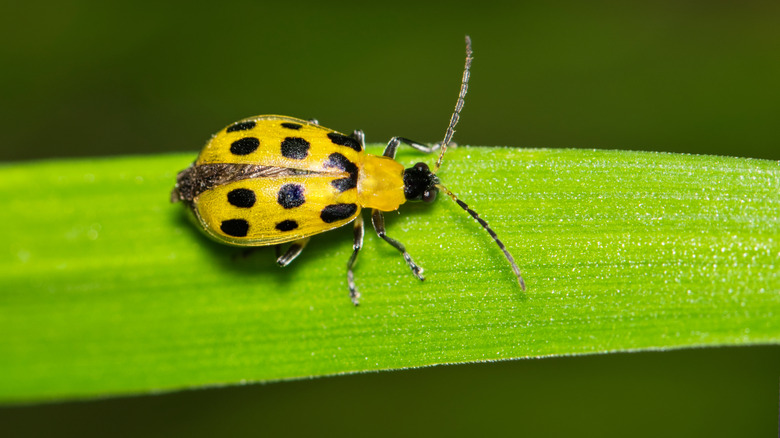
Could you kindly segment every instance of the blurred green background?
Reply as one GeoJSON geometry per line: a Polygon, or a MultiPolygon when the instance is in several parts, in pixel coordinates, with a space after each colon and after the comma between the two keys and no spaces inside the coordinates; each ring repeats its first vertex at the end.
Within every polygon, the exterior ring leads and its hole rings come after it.
{"type": "MultiPolygon", "coordinates": [[[[275,113],[320,120],[324,125],[343,132],[364,129],[370,142],[384,142],[395,134],[430,143],[441,139],[456,97],[464,56],[463,34],[472,35],[475,53],[470,91],[456,139],[459,144],[633,149],[780,159],[780,1],[524,2],[434,3],[401,1],[379,4],[363,2],[101,2],[52,0],[4,5],[0,20],[0,91],[0,162],[47,158],[194,151],[198,150],[215,130],[250,115],[275,113]]],[[[302,432],[373,435],[511,433],[528,435],[673,436],[747,436],[777,433],[780,350],[776,346],[543,359],[467,365],[206,390],[123,399],[0,409],[0,423],[10,435],[188,434],[195,435],[302,432]]]]}

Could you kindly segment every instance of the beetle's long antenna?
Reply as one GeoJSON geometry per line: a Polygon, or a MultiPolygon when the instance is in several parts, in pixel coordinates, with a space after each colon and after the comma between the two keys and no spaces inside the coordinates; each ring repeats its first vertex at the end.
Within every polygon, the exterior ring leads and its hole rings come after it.
{"type": "Polygon", "coordinates": [[[437,188],[445,193],[482,225],[484,229],[488,232],[503,252],[510,263],[520,286],[523,291],[526,289],[525,284],[514,258],[501,241],[496,234],[482,218],[464,202],[458,199],[458,197],[441,184],[436,184],[437,188]]]}
{"type": "Polygon", "coordinates": [[[466,95],[468,88],[468,84],[470,73],[470,69],[473,58],[470,38],[467,34],[465,38],[466,44],[466,58],[460,91],[458,97],[450,122],[445,134],[443,142],[441,144],[441,151],[434,168],[434,173],[438,172],[442,162],[443,157],[452,138],[455,132],[455,127],[459,121],[460,113],[464,105],[466,95]]]}

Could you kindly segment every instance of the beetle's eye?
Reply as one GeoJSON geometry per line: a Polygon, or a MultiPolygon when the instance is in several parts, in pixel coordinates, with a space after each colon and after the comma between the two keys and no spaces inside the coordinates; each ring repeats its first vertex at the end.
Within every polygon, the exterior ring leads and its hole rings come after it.
{"type": "Polygon", "coordinates": [[[422,201],[428,203],[429,203],[433,202],[436,198],[438,191],[439,190],[433,189],[429,190],[427,190],[423,193],[422,197],[422,201]]]}
{"type": "Polygon", "coordinates": [[[429,171],[429,168],[427,164],[422,162],[419,162],[414,165],[415,169],[419,171],[429,171]]]}

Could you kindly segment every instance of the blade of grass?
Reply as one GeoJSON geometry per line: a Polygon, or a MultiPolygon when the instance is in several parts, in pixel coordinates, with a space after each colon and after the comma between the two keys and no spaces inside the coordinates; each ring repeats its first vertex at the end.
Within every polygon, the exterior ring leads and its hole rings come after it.
{"type": "MultiPolygon", "coordinates": [[[[176,172],[190,163],[195,154],[25,163],[0,167],[0,243],[0,401],[10,403],[114,395],[472,361],[699,346],[778,343],[780,335],[780,279],[777,262],[780,252],[780,167],[777,162],[721,157],[610,151],[460,148],[450,151],[439,177],[487,220],[517,258],[529,289],[522,294],[505,259],[488,235],[456,205],[443,197],[432,205],[404,205],[401,215],[387,214],[388,234],[403,242],[428,275],[424,284],[414,278],[396,251],[369,232],[355,273],[363,304],[354,309],[347,296],[345,268],[352,247],[350,226],[315,237],[301,257],[285,270],[275,266],[272,248],[261,248],[251,255],[207,240],[187,221],[181,206],[167,203],[176,172]]],[[[421,157],[405,152],[400,159],[410,165],[421,157]]]]}

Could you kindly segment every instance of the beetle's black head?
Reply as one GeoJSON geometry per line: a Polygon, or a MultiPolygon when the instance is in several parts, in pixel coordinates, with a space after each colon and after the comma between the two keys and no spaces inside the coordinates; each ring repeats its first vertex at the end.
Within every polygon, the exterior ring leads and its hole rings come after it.
{"type": "Polygon", "coordinates": [[[427,164],[421,162],[416,164],[412,167],[405,170],[403,176],[405,196],[407,200],[419,201],[420,200],[429,203],[434,201],[438,192],[436,185],[439,181],[438,177],[431,171],[427,164]]]}

